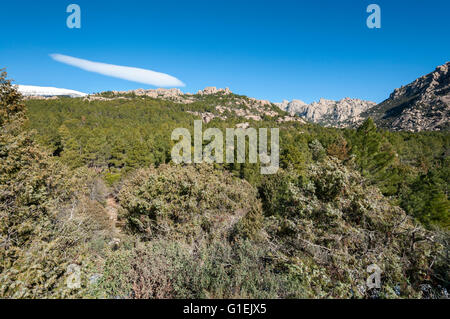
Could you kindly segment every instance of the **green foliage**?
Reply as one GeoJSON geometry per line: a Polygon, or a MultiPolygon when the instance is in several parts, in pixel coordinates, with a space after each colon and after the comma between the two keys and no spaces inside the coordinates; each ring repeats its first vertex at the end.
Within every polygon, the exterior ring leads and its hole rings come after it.
{"type": "MultiPolygon", "coordinates": [[[[448,289],[448,234],[449,134],[445,132],[389,132],[377,129],[369,118],[358,130],[326,128],[314,124],[277,123],[267,115],[262,121],[250,123],[254,127],[280,127],[280,169],[276,175],[262,177],[259,164],[170,165],[171,133],[177,126],[191,129],[194,117],[185,111],[214,112],[216,105],[236,105],[236,95],[197,96],[196,102],[186,104],[141,97],[129,94],[112,99],[113,93],[103,93],[104,101],[84,99],[27,100],[27,119],[20,95],[2,72],[0,85],[0,297],[27,298],[85,297],[108,298],[262,298],[439,297],[438,284],[448,289]],[[381,289],[368,291],[365,287],[366,267],[374,263],[383,269],[381,289]],[[66,286],[69,265],[79,265],[82,270],[80,289],[66,286]],[[424,291],[423,284],[430,284],[434,292],[424,291]],[[428,228],[418,225],[412,217],[428,228]]],[[[213,119],[205,127],[233,127],[244,120],[227,111],[228,120],[213,119]]]]}
{"type": "Polygon", "coordinates": [[[117,297],[126,298],[285,298],[304,297],[303,288],[294,277],[281,273],[268,263],[268,250],[262,246],[246,241],[231,244],[227,242],[216,241],[207,246],[202,246],[194,248],[181,242],[164,240],[153,240],[139,245],[131,250],[120,250],[112,253],[106,263],[105,274],[95,290],[104,292],[102,297],[111,298],[117,297]]]}
{"type": "Polygon", "coordinates": [[[122,178],[122,177],[121,173],[117,173],[107,172],[104,177],[106,183],[110,186],[112,186],[118,183],[122,178]]]}
{"type": "MultiPolygon", "coordinates": [[[[106,101],[61,98],[54,100],[27,100],[30,120],[29,127],[37,130],[40,143],[50,149],[63,163],[72,168],[88,165],[101,171],[108,185],[119,185],[119,179],[136,169],[153,165],[157,166],[170,161],[170,151],[173,143],[170,139],[171,131],[178,126],[192,129],[194,116],[185,111],[215,112],[215,105],[235,105],[237,96],[220,94],[208,96],[197,96],[195,102],[187,104],[136,96],[128,94],[106,101]]],[[[267,117],[263,121],[250,123],[254,127],[280,127],[280,164],[282,168],[291,168],[303,175],[310,163],[322,160],[327,154],[337,158],[358,171],[412,216],[429,225],[421,216],[426,214],[421,206],[413,203],[418,200],[430,201],[430,206],[439,216],[434,217],[434,224],[445,228],[448,223],[448,214],[443,213],[445,206],[441,203],[448,199],[448,185],[449,181],[448,154],[450,143],[450,134],[443,132],[423,132],[419,133],[389,132],[377,129],[372,120],[368,119],[356,130],[327,128],[311,124],[286,123],[280,124],[267,117]],[[432,169],[440,177],[433,180],[434,185],[426,191],[420,191],[416,201],[414,193],[417,187],[413,185],[422,175],[426,174],[432,169]],[[434,200],[428,200],[432,194],[436,189],[440,195],[434,200]]],[[[257,187],[261,182],[260,165],[247,163],[235,163],[215,166],[225,168],[238,177],[245,179],[257,187]]],[[[221,128],[232,127],[245,120],[227,112],[228,119],[224,121],[216,119],[203,126],[221,128]]],[[[104,93],[105,99],[114,97],[113,93],[104,93]]]]}
{"type": "Polygon", "coordinates": [[[162,165],[158,169],[152,168],[137,170],[133,176],[124,182],[118,196],[121,205],[124,209],[123,216],[127,221],[130,228],[148,239],[161,235],[169,238],[184,239],[190,242],[199,242],[216,238],[227,238],[238,224],[240,232],[246,232],[250,235],[255,232],[258,224],[258,215],[262,214],[256,198],[256,191],[246,182],[233,177],[229,173],[215,170],[209,165],[186,166],[162,165]],[[243,218],[242,224],[238,222],[243,218]]]}
{"type": "Polygon", "coordinates": [[[395,153],[392,147],[384,137],[381,132],[378,131],[372,119],[368,118],[357,130],[353,142],[352,153],[356,155],[356,162],[360,171],[363,176],[369,176],[372,178],[377,178],[385,172],[387,167],[391,164],[395,157],[395,153]]]}
{"type": "Polygon", "coordinates": [[[308,284],[308,296],[349,297],[370,297],[372,292],[365,290],[364,282],[367,277],[366,267],[371,264],[376,264],[383,270],[382,289],[376,292],[378,296],[392,298],[399,297],[416,297],[420,295],[419,285],[428,279],[433,270],[432,265],[442,246],[433,238],[431,233],[416,224],[399,208],[391,205],[375,188],[368,186],[359,174],[343,166],[335,160],[327,159],[321,164],[314,164],[309,168],[306,178],[292,171],[282,171],[278,175],[267,177],[261,188],[263,206],[268,214],[266,229],[269,235],[278,245],[277,251],[289,259],[287,266],[289,270],[298,272],[302,282],[308,284]],[[396,286],[403,286],[398,296],[394,292],[396,286]],[[314,278],[306,277],[312,272],[318,275],[314,278]]]}
{"type": "Polygon", "coordinates": [[[26,120],[20,101],[19,94],[1,74],[1,82],[0,100],[9,104],[0,105],[1,122],[0,141],[0,297],[32,298],[70,297],[79,295],[83,289],[71,290],[65,285],[68,264],[77,264],[87,267],[93,254],[89,249],[88,244],[90,240],[107,236],[99,217],[102,207],[85,197],[85,188],[91,179],[87,174],[80,171],[70,174],[64,166],[53,158],[34,142],[34,136],[23,129],[26,120]]]}
{"type": "Polygon", "coordinates": [[[7,74],[3,69],[0,69],[0,126],[3,126],[7,124],[11,121],[16,121],[20,119],[24,120],[24,105],[21,100],[22,96],[21,95],[12,84],[12,80],[6,78],[7,74]]]}
{"type": "Polygon", "coordinates": [[[191,116],[178,112],[174,112],[176,105],[170,102],[158,101],[150,99],[136,99],[132,101],[124,99],[115,100],[113,105],[106,101],[92,101],[88,102],[81,99],[62,98],[57,100],[31,100],[27,102],[31,128],[38,129],[40,142],[49,147],[54,154],[60,156],[64,163],[71,167],[79,167],[85,165],[107,170],[122,169],[127,171],[152,164],[157,165],[168,162],[171,148],[173,144],[170,138],[172,130],[178,127],[188,127],[192,126],[191,116]]]}
{"type": "Polygon", "coordinates": [[[314,161],[322,161],[326,157],[326,153],[325,149],[320,142],[316,139],[314,139],[309,145],[312,155],[314,161]]]}
{"type": "Polygon", "coordinates": [[[406,208],[409,211],[424,224],[428,226],[433,225],[439,225],[449,229],[450,225],[450,218],[449,213],[450,207],[450,203],[447,196],[439,186],[445,184],[445,181],[443,181],[435,170],[431,170],[426,174],[420,175],[412,184],[409,193],[405,196],[403,204],[406,208]]]}
{"type": "Polygon", "coordinates": [[[348,163],[359,170],[361,174],[378,187],[384,195],[389,196],[409,214],[415,217],[427,227],[434,225],[448,229],[450,221],[449,216],[448,186],[450,181],[450,175],[448,151],[450,146],[450,134],[443,132],[428,132],[416,133],[400,132],[396,133],[378,130],[370,118],[356,131],[347,131],[346,135],[351,142],[351,154],[355,157],[348,163]]]}

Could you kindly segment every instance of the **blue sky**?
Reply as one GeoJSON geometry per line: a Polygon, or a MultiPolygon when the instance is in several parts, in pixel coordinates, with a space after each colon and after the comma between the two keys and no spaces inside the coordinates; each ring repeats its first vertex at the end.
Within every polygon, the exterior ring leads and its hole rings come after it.
{"type": "Polygon", "coordinates": [[[261,0],[155,1],[116,1],[76,0],[66,1],[26,0],[22,1],[2,1],[0,5],[2,32],[0,39],[0,67],[6,67],[9,74],[19,84],[62,87],[90,93],[106,90],[124,90],[154,87],[84,71],[52,60],[48,54],[57,53],[100,62],[143,68],[170,74],[187,84],[182,91],[194,92],[207,86],[229,87],[233,92],[271,101],[299,99],[309,102],[320,98],[339,99],[346,97],[360,98],[380,102],[395,88],[408,83],[450,60],[450,18],[450,0],[393,0],[265,1],[261,0]],[[66,8],[71,2],[81,6],[82,29],[68,29],[66,25],[66,8]],[[371,2],[381,6],[381,29],[368,29],[366,8],[371,2]]]}

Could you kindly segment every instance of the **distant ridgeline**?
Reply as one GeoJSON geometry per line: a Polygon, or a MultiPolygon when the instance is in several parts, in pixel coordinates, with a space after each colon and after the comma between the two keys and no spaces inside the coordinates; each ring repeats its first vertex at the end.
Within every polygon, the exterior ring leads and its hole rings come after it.
{"type": "Polygon", "coordinates": [[[450,62],[447,62],[428,74],[417,79],[411,83],[395,90],[386,100],[379,104],[372,102],[348,97],[337,101],[322,99],[309,105],[300,100],[284,101],[276,104],[266,100],[259,100],[233,94],[228,88],[220,89],[209,87],[199,91],[195,94],[185,93],[178,89],[152,89],[148,90],[140,89],[129,91],[112,91],[95,94],[88,96],[84,93],[71,90],[51,88],[26,86],[19,86],[19,90],[27,97],[35,99],[54,98],[58,96],[85,97],[90,101],[98,100],[123,99],[137,97],[145,97],[170,101],[182,104],[213,102],[210,108],[206,107],[199,111],[187,110],[193,114],[200,116],[206,123],[215,118],[226,119],[229,114],[249,120],[261,120],[264,116],[274,118],[278,123],[295,121],[316,123],[328,127],[357,127],[370,116],[379,127],[396,131],[433,131],[450,130],[450,77],[449,72],[450,62]],[[220,104],[213,100],[220,96],[220,104]],[[282,117],[278,109],[285,111],[282,117]]]}

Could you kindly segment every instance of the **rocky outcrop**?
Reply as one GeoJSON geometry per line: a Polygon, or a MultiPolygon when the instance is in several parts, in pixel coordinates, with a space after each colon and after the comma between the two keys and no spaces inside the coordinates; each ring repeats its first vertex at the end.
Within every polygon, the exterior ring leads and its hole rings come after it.
{"type": "Polygon", "coordinates": [[[277,121],[277,123],[294,122],[305,123],[305,121],[301,118],[297,116],[281,116],[283,117],[278,117],[276,121],[277,121]]]}
{"type": "Polygon", "coordinates": [[[124,95],[133,94],[137,96],[144,96],[153,98],[157,98],[167,100],[169,100],[180,103],[191,103],[195,101],[192,97],[192,94],[188,93],[183,93],[180,89],[174,88],[169,89],[161,88],[157,89],[149,89],[147,90],[143,89],[139,89],[128,91],[112,91],[112,95],[119,97],[124,95]]]}
{"type": "Polygon", "coordinates": [[[300,100],[295,100],[295,99],[290,102],[286,100],[282,100],[284,101],[280,103],[274,103],[283,110],[288,112],[293,115],[304,111],[304,108],[307,107],[308,104],[300,100]]]}
{"type": "Polygon", "coordinates": [[[321,98],[319,101],[308,104],[299,100],[294,100],[290,102],[284,101],[280,103],[276,103],[277,106],[293,115],[297,115],[306,120],[328,126],[345,127],[354,125],[360,123],[363,119],[360,114],[376,105],[376,103],[357,99],[345,98],[338,101],[330,100],[321,98]]]}
{"type": "MultiPolygon", "coordinates": [[[[194,94],[190,93],[183,93],[180,89],[176,88],[164,89],[166,88],[159,88],[157,89],[139,89],[127,91],[112,91],[111,93],[117,98],[126,95],[132,94],[138,96],[142,96],[173,101],[179,103],[184,103],[186,104],[194,102],[198,99],[194,94]]],[[[200,97],[205,96],[211,95],[218,94],[228,95],[233,93],[227,88],[223,89],[221,88],[217,89],[216,87],[206,87],[206,88],[197,92],[200,97]]],[[[99,95],[101,96],[105,93],[101,93],[99,95]]]]}
{"type": "Polygon", "coordinates": [[[209,95],[221,93],[227,95],[233,93],[228,89],[230,88],[221,89],[223,88],[218,89],[215,87],[206,87],[206,88],[197,92],[198,95],[209,95]]]}
{"type": "Polygon", "coordinates": [[[396,89],[390,94],[389,98],[370,110],[363,114],[364,117],[372,117],[379,126],[392,130],[423,131],[449,130],[450,126],[449,122],[450,116],[450,61],[442,65],[439,66],[432,72],[415,80],[414,82],[396,89]]]}

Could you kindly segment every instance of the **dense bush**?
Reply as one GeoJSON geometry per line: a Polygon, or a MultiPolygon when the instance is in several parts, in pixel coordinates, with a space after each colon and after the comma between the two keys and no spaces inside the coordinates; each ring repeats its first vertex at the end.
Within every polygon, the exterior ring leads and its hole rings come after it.
{"type": "Polygon", "coordinates": [[[420,295],[420,284],[427,283],[434,271],[432,267],[442,248],[435,235],[417,224],[398,207],[392,206],[377,189],[371,186],[356,172],[350,170],[335,160],[330,159],[321,164],[314,164],[309,168],[306,178],[291,171],[282,171],[278,175],[267,178],[261,187],[261,195],[267,216],[266,230],[277,245],[277,251],[288,258],[287,267],[300,272],[304,280],[310,281],[310,296],[328,296],[337,297],[370,296],[364,283],[368,275],[366,271],[367,265],[376,264],[382,269],[382,289],[376,293],[384,297],[416,297],[420,295]],[[313,280],[310,273],[317,273],[317,278],[313,280]],[[313,267],[306,271],[304,267],[313,267]]]}
{"type": "Polygon", "coordinates": [[[268,250],[262,246],[249,241],[237,242],[232,244],[225,241],[215,241],[209,245],[195,248],[182,242],[163,239],[156,239],[140,244],[130,250],[120,250],[111,253],[107,261],[102,279],[94,289],[94,296],[112,298],[116,297],[125,298],[283,298],[306,297],[303,289],[295,279],[275,269],[268,259],[268,250]]]}
{"type": "Polygon", "coordinates": [[[67,268],[69,264],[78,264],[85,267],[89,264],[94,251],[89,249],[92,240],[106,237],[108,232],[102,222],[103,208],[98,202],[89,200],[85,195],[93,176],[82,170],[72,173],[35,143],[33,135],[23,128],[27,120],[24,114],[19,95],[2,74],[0,81],[0,100],[2,104],[0,111],[1,130],[0,135],[0,297],[30,298],[37,297],[66,297],[79,294],[82,290],[76,291],[67,288],[65,281],[68,277],[67,268]],[[4,102],[8,103],[5,111],[4,102]]]}
{"type": "Polygon", "coordinates": [[[127,221],[130,228],[144,238],[149,239],[161,234],[168,238],[183,239],[189,242],[200,242],[217,238],[227,238],[238,234],[250,237],[255,235],[261,225],[262,213],[256,197],[256,190],[245,181],[234,177],[226,171],[215,170],[211,165],[182,166],[170,165],[163,165],[158,168],[138,169],[132,176],[124,182],[118,196],[121,205],[124,209],[123,216],[127,221]]]}

